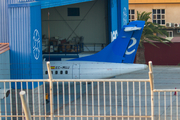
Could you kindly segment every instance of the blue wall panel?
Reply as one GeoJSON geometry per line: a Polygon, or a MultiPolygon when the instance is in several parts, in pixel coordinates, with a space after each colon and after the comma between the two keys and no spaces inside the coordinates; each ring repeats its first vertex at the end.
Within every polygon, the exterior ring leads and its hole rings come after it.
{"type": "MultiPolygon", "coordinates": [[[[41,28],[41,10],[40,3],[38,2],[25,3],[24,1],[24,3],[12,4],[9,5],[9,16],[10,36],[10,59],[11,67],[10,65],[11,71],[11,79],[41,79],[43,78],[42,71],[42,49],[41,28]]],[[[28,89],[32,88],[31,84],[30,83],[28,89]]],[[[12,88],[14,88],[16,84],[12,84],[12,88]]],[[[23,87],[26,88],[26,84],[24,83],[23,87]]],[[[20,83],[18,83],[18,90],[20,86],[20,83]]]]}
{"type": "Polygon", "coordinates": [[[41,24],[41,6],[34,6],[30,8],[30,17],[31,15],[30,21],[31,27],[30,25],[31,29],[31,63],[32,67],[31,69],[32,79],[44,78],[42,76],[42,41],[41,24]]]}
{"type": "Polygon", "coordinates": [[[28,59],[28,55],[30,55],[29,47],[30,41],[28,40],[30,36],[29,37],[30,29],[27,27],[30,25],[29,20],[30,17],[28,13],[29,13],[29,9],[28,9],[21,7],[13,8],[13,7],[9,9],[9,17],[10,35],[10,59],[11,67],[10,65],[11,71],[11,78],[14,79],[22,79],[22,78],[26,79],[30,78],[30,73],[29,75],[30,68],[30,64],[27,63],[30,63],[30,59],[28,59]]]}
{"type": "Polygon", "coordinates": [[[36,0],[41,2],[41,8],[43,9],[48,8],[61,6],[73,4],[84,2],[92,1],[94,0],[36,0]]]}
{"type": "Polygon", "coordinates": [[[0,43],[9,43],[9,36],[8,31],[9,33],[8,24],[8,1],[6,0],[0,0],[0,43]]]}
{"type": "Polygon", "coordinates": [[[111,42],[117,38],[118,34],[118,31],[119,33],[125,24],[126,26],[129,20],[129,15],[128,4],[128,0],[109,0],[109,28],[110,36],[111,36],[109,41],[111,42]]]}
{"type": "Polygon", "coordinates": [[[129,5],[128,0],[118,0],[118,23],[119,21],[118,28],[119,32],[125,24],[126,26],[128,22],[129,24],[129,6],[128,8],[129,5]]]}
{"type": "Polygon", "coordinates": [[[110,12],[109,11],[110,15],[109,18],[110,16],[110,22],[109,20],[110,24],[109,22],[110,28],[110,34],[111,38],[110,36],[110,42],[111,42],[117,38],[118,34],[118,20],[117,11],[118,7],[117,4],[117,0],[110,0],[109,3],[110,10],[109,8],[110,12]]]}
{"type": "Polygon", "coordinates": [[[0,22],[0,43],[9,43],[9,25],[8,21],[9,23],[8,16],[9,16],[8,11],[8,4],[13,4],[21,2],[25,2],[36,1],[34,0],[0,0],[0,19],[1,17],[0,22]]]}

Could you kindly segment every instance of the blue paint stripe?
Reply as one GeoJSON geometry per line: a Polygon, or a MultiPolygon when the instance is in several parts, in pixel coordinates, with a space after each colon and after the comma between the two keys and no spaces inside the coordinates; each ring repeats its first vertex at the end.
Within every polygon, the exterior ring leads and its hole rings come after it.
{"type": "Polygon", "coordinates": [[[94,0],[37,0],[41,2],[41,9],[50,8],[54,7],[67,5],[79,3],[92,1],[94,0]]]}

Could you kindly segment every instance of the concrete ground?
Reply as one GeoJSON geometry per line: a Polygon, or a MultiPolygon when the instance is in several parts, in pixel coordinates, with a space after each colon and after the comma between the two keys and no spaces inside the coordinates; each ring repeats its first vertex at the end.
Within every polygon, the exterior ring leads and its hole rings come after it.
{"type": "MultiPolygon", "coordinates": [[[[116,119],[115,115],[122,116],[122,114],[125,116],[129,115],[132,116],[138,116],[135,118],[129,118],[134,120],[141,118],[139,116],[151,116],[151,101],[150,86],[149,82],[145,83],[146,82],[136,82],[133,84],[132,82],[126,83],[128,82],[123,82],[121,86],[121,82],[117,82],[116,86],[117,88],[117,95],[115,92],[115,83],[113,82],[109,85],[108,81],[105,83],[105,96],[104,93],[103,86],[104,84],[101,82],[98,87],[97,83],[94,83],[93,92],[92,89],[92,83],[88,85],[88,92],[87,96],[85,90],[85,84],[82,84],[82,91],[83,95],[76,98],[76,103],[75,100],[71,100],[71,103],[67,102],[64,108],[62,106],[56,109],[55,115],[60,114],[58,115],[63,115],[63,110],[65,111],[65,115],[88,115],[96,115],[107,116],[111,115],[113,120],[116,119]],[[111,89],[108,89],[110,85],[111,89]],[[99,89],[99,97],[98,95],[98,91],[99,89]],[[94,95],[92,99],[92,94],[94,95]],[[129,90],[127,89],[129,86],[129,90]],[[123,86],[123,88],[120,87],[123,86]]],[[[165,92],[156,93],[155,91],[154,96],[154,116],[155,120],[163,120],[168,119],[166,120],[172,119],[172,120],[176,119],[180,119],[180,111],[179,107],[180,103],[180,95],[174,95],[174,92],[169,92],[163,93],[165,92]]],[[[180,66],[154,66],[153,69],[154,79],[154,83],[155,89],[176,89],[174,88],[180,89],[180,66]]],[[[117,76],[113,79],[147,79],[149,78],[148,74],[149,70],[145,69],[145,70],[138,71],[131,73],[117,76]]],[[[71,99],[74,98],[74,94],[73,87],[71,87],[71,99]]],[[[68,95],[66,95],[66,101],[69,101],[68,95]]],[[[63,103],[58,103],[54,106],[59,106],[63,103]]],[[[122,117],[117,117],[118,120],[122,120],[122,117]]],[[[103,116],[99,119],[105,119],[103,116]]],[[[146,119],[145,117],[142,117],[142,120],[146,119]]],[[[83,120],[88,118],[83,117],[83,120]]],[[[108,116],[106,119],[110,119],[108,116]]],[[[74,119],[76,118],[71,118],[74,119]]]]}
{"type": "MultiPolygon", "coordinates": [[[[176,86],[176,89],[180,89],[180,66],[153,66],[154,81],[155,89],[175,89],[176,86]]],[[[148,71],[149,73],[149,69],[144,69],[146,70],[137,71],[132,73],[121,75],[116,77],[115,79],[147,79],[149,78],[148,71]]]]}

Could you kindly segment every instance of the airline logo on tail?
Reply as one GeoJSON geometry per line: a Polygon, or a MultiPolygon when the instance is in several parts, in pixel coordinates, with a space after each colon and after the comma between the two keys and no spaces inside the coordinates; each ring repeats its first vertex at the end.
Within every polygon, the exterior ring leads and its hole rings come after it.
{"type": "Polygon", "coordinates": [[[135,46],[137,42],[136,38],[132,37],[131,40],[133,41],[131,45],[127,47],[129,48],[127,49],[125,54],[128,55],[130,55],[135,52],[135,49],[134,49],[130,51],[128,50],[134,47],[132,46],[135,46]]]}

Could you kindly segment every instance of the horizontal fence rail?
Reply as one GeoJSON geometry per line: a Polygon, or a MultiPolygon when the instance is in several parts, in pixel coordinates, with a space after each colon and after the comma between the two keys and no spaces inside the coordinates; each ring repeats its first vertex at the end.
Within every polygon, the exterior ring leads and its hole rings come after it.
{"type": "Polygon", "coordinates": [[[152,64],[150,61],[149,66],[149,79],[53,79],[51,72],[50,63],[47,64],[49,79],[29,79],[13,80],[15,79],[7,80],[0,80],[0,84],[4,86],[0,90],[0,112],[0,119],[19,120],[19,119],[26,120],[22,107],[19,92],[24,90],[26,93],[26,97],[30,112],[33,120],[40,119],[44,120],[48,119],[61,120],[85,120],[90,119],[117,120],[132,120],[130,119],[137,120],[135,119],[144,120],[172,120],[180,118],[179,113],[180,113],[179,106],[179,95],[180,89],[154,89],[153,72],[152,68],[152,64]]]}

